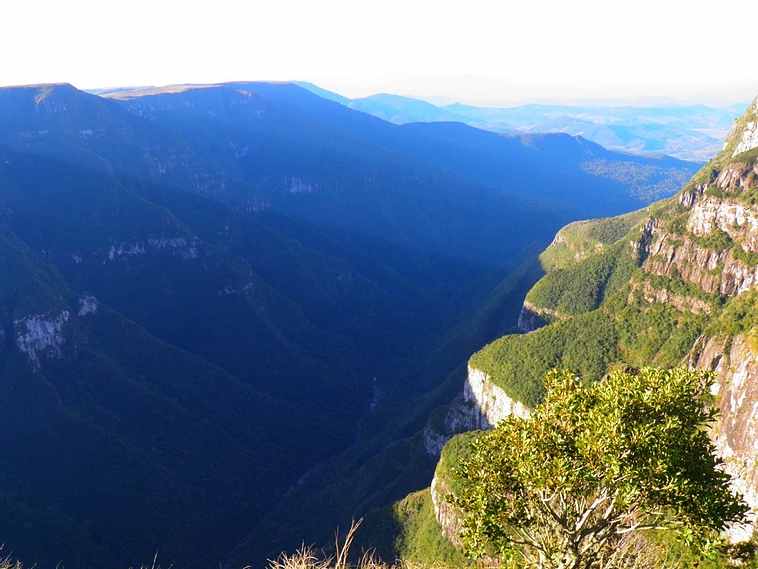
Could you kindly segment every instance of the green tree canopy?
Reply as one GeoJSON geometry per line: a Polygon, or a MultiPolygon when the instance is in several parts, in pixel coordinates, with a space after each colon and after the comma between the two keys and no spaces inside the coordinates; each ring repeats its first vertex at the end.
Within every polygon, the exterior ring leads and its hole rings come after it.
{"type": "Polygon", "coordinates": [[[490,556],[516,560],[530,567],[571,569],[608,567],[617,558],[621,543],[644,531],[671,529],[693,546],[706,550],[715,544],[719,533],[728,523],[743,521],[747,508],[742,499],[732,493],[706,429],[716,416],[709,392],[714,374],[680,369],[665,370],[646,368],[638,371],[614,370],[603,380],[588,386],[571,372],[555,370],[546,375],[546,397],[527,420],[510,417],[473,441],[473,451],[457,470],[462,482],[450,500],[463,512],[463,544],[473,557],[490,556]]]}

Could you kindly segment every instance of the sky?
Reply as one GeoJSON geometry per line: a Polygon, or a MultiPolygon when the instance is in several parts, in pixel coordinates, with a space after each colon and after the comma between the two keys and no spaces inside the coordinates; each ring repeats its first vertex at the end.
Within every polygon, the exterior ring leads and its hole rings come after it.
{"type": "Polygon", "coordinates": [[[561,0],[374,1],[310,0],[148,0],[2,0],[0,27],[0,85],[67,81],[80,88],[217,82],[239,80],[306,80],[351,97],[385,92],[486,105],[543,102],[676,100],[682,102],[728,103],[749,100],[758,94],[757,0],[561,0]]]}

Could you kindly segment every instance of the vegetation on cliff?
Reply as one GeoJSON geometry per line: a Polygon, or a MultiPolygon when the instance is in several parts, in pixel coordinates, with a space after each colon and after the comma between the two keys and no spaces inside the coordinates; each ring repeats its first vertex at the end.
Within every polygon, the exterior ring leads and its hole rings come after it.
{"type": "Polygon", "coordinates": [[[430,490],[426,489],[412,494],[393,506],[393,512],[398,525],[401,529],[395,543],[395,549],[397,557],[405,562],[424,564],[442,564],[453,567],[462,567],[470,563],[461,551],[453,546],[442,534],[435,516],[430,490]]]}
{"type": "Polygon", "coordinates": [[[749,229],[737,229],[723,221],[704,221],[691,201],[687,206],[688,192],[695,192],[695,202],[701,188],[713,186],[721,171],[740,163],[733,180],[719,181],[728,191],[723,202],[727,212],[734,212],[740,199],[757,188],[754,173],[757,157],[745,152],[732,159],[728,154],[730,146],[687,185],[679,196],[625,216],[571,224],[562,230],[540,259],[547,273],[526,295],[528,306],[550,324],[527,335],[507,335],[495,341],[472,356],[470,364],[483,371],[511,397],[533,406],[542,396],[542,376],[553,367],[569,368],[592,380],[600,378],[612,363],[669,367],[681,362],[700,333],[754,329],[745,293],[758,260],[758,254],[751,249],[749,229]],[[735,278],[743,278],[746,285],[735,283],[735,278]]]}
{"type": "Polygon", "coordinates": [[[600,378],[611,362],[618,360],[617,333],[610,316],[603,311],[594,311],[568,320],[558,322],[526,335],[508,335],[494,342],[473,356],[470,361],[472,366],[488,374],[492,382],[502,387],[508,396],[531,406],[539,402],[543,395],[542,378],[547,371],[558,366],[580,371],[583,376],[595,380],[600,378]]]}
{"type": "Polygon", "coordinates": [[[571,223],[560,230],[549,247],[539,255],[539,259],[546,272],[571,266],[593,254],[603,251],[605,246],[614,244],[626,234],[649,214],[649,207],[627,214],[614,217],[571,223]]]}
{"type": "MultiPolygon", "coordinates": [[[[511,398],[533,407],[546,403],[545,374],[554,368],[566,368],[583,378],[581,390],[591,392],[613,382],[602,377],[622,377],[631,385],[640,385],[623,370],[651,366],[668,369],[685,364],[718,371],[723,418],[710,430],[712,435],[729,431],[730,440],[712,439],[722,455],[731,457],[724,466],[753,505],[751,480],[754,458],[749,432],[755,428],[756,412],[750,411],[752,395],[743,403],[753,376],[754,355],[758,353],[758,257],[755,225],[758,184],[758,149],[738,150],[755,142],[742,131],[758,119],[758,103],[736,125],[722,153],[703,168],[677,196],[624,216],[574,223],[563,228],[539,259],[546,274],[527,294],[524,314],[539,315],[528,327],[547,321],[546,325],[527,334],[510,334],[493,342],[472,356],[468,364],[483,372],[511,398]],[[747,360],[733,361],[732,343],[752,351],[747,360]],[[732,462],[744,462],[748,478],[735,471],[732,462]],[[709,345],[707,357],[701,353],[709,345]]],[[[625,567],[727,567],[738,559],[743,566],[754,566],[749,544],[703,560],[692,546],[696,530],[681,540],[670,530],[617,541],[619,552],[631,552],[629,557],[615,559],[625,567]]],[[[521,527],[534,521],[511,500],[489,500],[495,493],[478,494],[461,490],[467,480],[456,473],[456,463],[473,465],[462,444],[472,438],[459,436],[450,440],[437,469],[438,486],[460,493],[461,502],[494,515],[481,527],[475,544],[483,554],[501,553],[489,540],[510,511],[521,527]]],[[[522,440],[498,440],[480,454],[479,468],[470,467],[469,474],[513,480],[514,465],[497,464],[498,453],[523,453],[523,442],[538,435],[527,433],[522,440]]],[[[537,472],[566,449],[558,445],[533,463],[537,472]]],[[[677,461],[677,445],[661,447],[660,460],[677,461]]],[[[567,469],[554,475],[558,484],[588,471],[567,469]]],[[[658,371],[658,380],[671,383],[673,374],[688,372],[658,371]]],[[[496,440],[496,432],[474,435],[474,440],[496,440]]],[[[516,432],[524,420],[513,418],[506,421],[516,432]]],[[[707,420],[703,420],[698,436],[704,440],[707,420]]],[[[696,509],[703,494],[687,505],[696,509]]],[[[665,507],[666,516],[677,513],[675,507],[665,507]]],[[[666,393],[663,385],[656,397],[666,393]]]]}
{"type": "Polygon", "coordinates": [[[551,271],[529,291],[526,300],[537,307],[567,315],[579,314],[597,308],[606,297],[627,283],[634,268],[633,260],[624,250],[626,243],[618,241],[601,252],[573,265],[551,271]]]}
{"type": "Polygon", "coordinates": [[[711,373],[645,368],[640,371],[613,370],[603,381],[590,384],[568,371],[554,371],[546,375],[546,397],[527,420],[511,416],[473,440],[473,450],[459,465],[460,486],[452,493],[452,501],[463,513],[462,543],[471,556],[516,559],[526,567],[565,569],[619,567],[620,545],[634,532],[670,530],[704,555],[714,554],[719,532],[729,523],[741,522],[748,507],[729,488],[730,477],[719,469],[721,463],[705,429],[717,416],[708,391],[715,378],[711,373]]]}

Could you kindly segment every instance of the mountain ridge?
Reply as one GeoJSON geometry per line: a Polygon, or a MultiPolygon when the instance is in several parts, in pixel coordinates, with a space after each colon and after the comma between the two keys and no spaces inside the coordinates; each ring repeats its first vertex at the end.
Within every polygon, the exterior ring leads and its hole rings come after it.
{"type": "Polygon", "coordinates": [[[365,111],[399,124],[434,120],[463,122],[489,130],[507,134],[530,132],[564,132],[575,135],[582,135],[610,148],[648,155],[670,154],[680,158],[705,162],[718,152],[720,139],[725,135],[730,123],[745,106],[732,105],[717,108],[704,105],[650,105],[632,106],[601,104],[596,105],[586,104],[565,105],[553,104],[532,104],[498,107],[480,107],[459,103],[438,106],[423,100],[395,95],[375,95],[353,99],[349,99],[307,83],[300,84],[320,95],[345,105],[365,111]]]}

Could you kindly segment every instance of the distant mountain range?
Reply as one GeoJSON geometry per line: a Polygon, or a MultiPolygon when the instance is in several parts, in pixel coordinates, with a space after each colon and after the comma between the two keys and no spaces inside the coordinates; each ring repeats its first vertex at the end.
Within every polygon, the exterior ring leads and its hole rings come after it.
{"type": "Polygon", "coordinates": [[[416,418],[400,411],[429,408],[414,402],[439,396],[446,377],[477,347],[514,327],[522,295],[539,275],[535,255],[567,221],[624,212],[669,195],[698,165],[668,157],[651,158],[610,151],[585,139],[564,134],[506,136],[458,123],[396,125],[314,94],[294,84],[232,83],[215,85],[128,89],[94,95],[64,83],[0,89],[0,397],[4,410],[0,460],[0,541],[21,558],[44,569],[62,561],[67,568],[137,566],[159,550],[161,559],[189,569],[218,563],[264,519],[260,540],[239,550],[259,562],[278,544],[297,545],[314,525],[329,532],[347,511],[389,503],[426,478],[433,463],[400,476],[376,467],[372,487],[351,484],[350,492],[317,493],[340,487],[347,456],[364,464],[377,448],[387,448],[416,418]],[[294,516],[287,500],[297,489],[325,499],[315,516],[294,516]]]}
{"type": "Polygon", "coordinates": [[[422,100],[390,94],[379,94],[357,99],[350,99],[308,83],[298,83],[320,96],[397,124],[416,122],[461,122],[480,128],[502,133],[552,133],[559,132],[584,137],[610,149],[649,154],[665,154],[688,160],[703,161],[710,159],[721,149],[722,141],[731,125],[748,104],[743,103],[720,107],[700,105],[614,106],[602,105],[549,105],[533,104],[509,107],[479,107],[457,103],[441,106],[422,100]]]}

